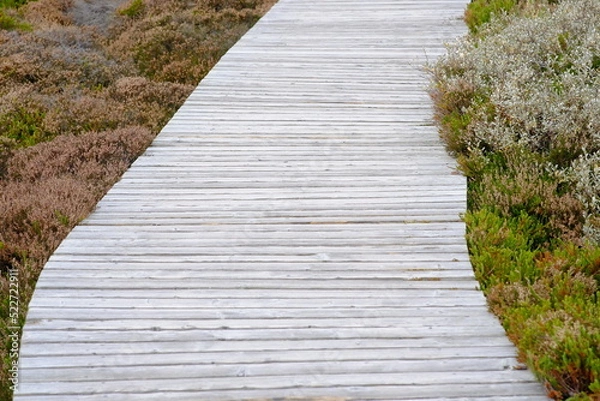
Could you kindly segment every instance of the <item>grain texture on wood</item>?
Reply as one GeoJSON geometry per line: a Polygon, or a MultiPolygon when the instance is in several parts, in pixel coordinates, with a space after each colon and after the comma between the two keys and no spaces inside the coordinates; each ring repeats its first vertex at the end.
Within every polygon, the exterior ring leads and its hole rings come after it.
{"type": "Polygon", "coordinates": [[[542,385],[516,361],[516,352],[497,320],[488,311],[471,268],[460,215],[466,210],[466,181],[440,143],[433,121],[424,65],[445,53],[444,43],[466,32],[461,19],[466,0],[282,0],[219,61],[146,151],[98,205],[96,211],[76,227],[48,261],[31,302],[20,353],[20,381],[15,401],[90,401],[389,400],[547,401],[542,385]]]}

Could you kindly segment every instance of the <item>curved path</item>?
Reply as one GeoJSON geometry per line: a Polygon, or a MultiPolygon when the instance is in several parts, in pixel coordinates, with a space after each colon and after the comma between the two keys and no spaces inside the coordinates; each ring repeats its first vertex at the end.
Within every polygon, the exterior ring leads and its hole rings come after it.
{"type": "Polygon", "coordinates": [[[422,65],[443,53],[443,42],[465,32],[460,18],[465,0],[281,0],[214,68],[145,153],[100,203],[96,211],[71,233],[49,261],[39,281],[24,330],[18,401],[303,400],[546,400],[542,386],[514,360],[515,351],[495,318],[488,313],[483,295],[476,288],[464,238],[465,226],[458,217],[465,209],[465,178],[455,173],[453,160],[445,153],[433,125],[422,65]]]}

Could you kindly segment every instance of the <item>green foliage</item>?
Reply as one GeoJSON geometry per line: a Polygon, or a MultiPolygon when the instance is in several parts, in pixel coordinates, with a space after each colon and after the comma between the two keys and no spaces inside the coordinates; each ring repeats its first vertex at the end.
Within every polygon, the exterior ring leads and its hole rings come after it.
{"type": "Polygon", "coordinates": [[[32,29],[30,25],[22,22],[16,17],[8,13],[0,8],[0,30],[15,30],[28,31],[32,29]]]}
{"type": "Polygon", "coordinates": [[[5,137],[0,136],[0,179],[2,179],[6,173],[8,164],[11,158],[16,147],[15,141],[5,137]]]}
{"type": "Polygon", "coordinates": [[[0,8],[16,8],[21,6],[25,4],[31,0],[0,0],[0,8]]]}
{"type": "Polygon", "coordinates": [[[145,9],[144,0],[132,0],[126,7],[119,10],[118,13],[123,16],[126,16],[132,18],[136,18],[141,16],[145,9]]]}
{"type": "Polygon", "coordinates": [[[471,259],[476,275],[484,290],[501,283],[519,282],[530,283],[536,280],[539,275],[539,271],[535,264],[535,257],[540,250],[537,244],[545,238],[544,227],[533,217],[523,213],[508,220],[487,209],[482,209],[476,212],[471,212],[465,215],[465,221],[468,227],[467,238],[471,255],[471,259]]]}
{"type": "Polygon", "coordinates": [[[482,25],[489,22],[494,14],[499,14],[511,11],[517,4],[518,0],[473,0],[468,4],[465,16],[465,21],[471,32],[476,33],[482,25]]]}
{"type": "Polygon", "coordinates": [[[48,133],[43,130],[42,126],[45,115],[44,110],[27,109],[23,107],[18,107],[6,114],[0,115],[0,135],[6,138],[12,139],[17,147],[29,147],[41,142],[46,141],[52,138],[48,133]]]}
{"type": "MultiPolygon", "coordinates": [[[[523,357],[554,390],[551,395],[555,398],[565,399],[574,396],[582,397],[586,394],[598,394],[598,384],[600,380],[600,327],[597,318],[600,314],[600,307],[592,294],[591,299],[577,295],[577,289],[569,288],[570,295],[562,300],[561,308],[553,308],[549,306],[552,300],[533,306],[516,308],[509,311],[507,320],[512,324],[520,324],[522,328],[520,343],[523,357]],[[590,317],[596,317],[595,321],[590,317]]],[[[563,277],[562,282],[573,281],[563,277]]]]}
{"type": "Polygon", "coordinates": [[[18,22],[12,17],[6,14],[1,10],[0,11],[0,29],[8,30],[12,30],[17,28],[18,24],[18,22]]]}

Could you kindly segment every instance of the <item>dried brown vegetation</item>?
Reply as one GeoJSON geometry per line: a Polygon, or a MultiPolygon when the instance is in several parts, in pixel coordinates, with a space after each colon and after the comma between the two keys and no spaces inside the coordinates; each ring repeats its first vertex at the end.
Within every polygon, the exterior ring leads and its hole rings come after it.
{"type": "MultiPolygon", "coordinates": [[[[20,290],[20,318],[21,324],[37,278],[46,260],[74,226],[89,214],[99,200],[150,142],[199,81],[237,39],[263,15],[276,0],[138,0],[105,2],[102,7],[93,2],[73,0],[37,0],[13,9],[2,9],[1,5],[19,5],[24,2],[0,3],[1,17],[8,16],[0,26],[0,229],[0,285],[2,304],[0,335],[7,339],[9,271],[18,271],[20,290]]],[[[0,399],[11,399],[9,343],[6,339],[0,346],[3,367],[0,373],[0,399]]]]}

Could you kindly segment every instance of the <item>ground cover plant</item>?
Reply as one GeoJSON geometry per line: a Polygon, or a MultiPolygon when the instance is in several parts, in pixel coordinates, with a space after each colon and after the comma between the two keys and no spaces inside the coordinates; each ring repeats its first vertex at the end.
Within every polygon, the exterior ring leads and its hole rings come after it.
{"type": "Polygon", "coordinates": [[[433,66],[431,92],[442,137],[449,151],[455,155],[469,183],[469,207],[465,218],[472,263],[492,311],[497,314],[519,350],[520,357],[546,385],[550,396],[558,400],[600,400],[600,73],[600,2],[593,0],[473,0],[465,15],[471,33],[449,48],[448,55],[433,66]]]}
{"type": "Polygon", "coordinates": [[[46,261],[67,233],[92,210],[96,203],[151,141],[202,78],[231,45],[265,13],[276,0],[110,0],[102,1],[72,0],[0,0],[0,187],[0,335],[4,340],[1,344],[0,399],[9,400],[12,396],[11,366],[16,359],[13,333],[19,334],[37,277],[46,261]]]}

